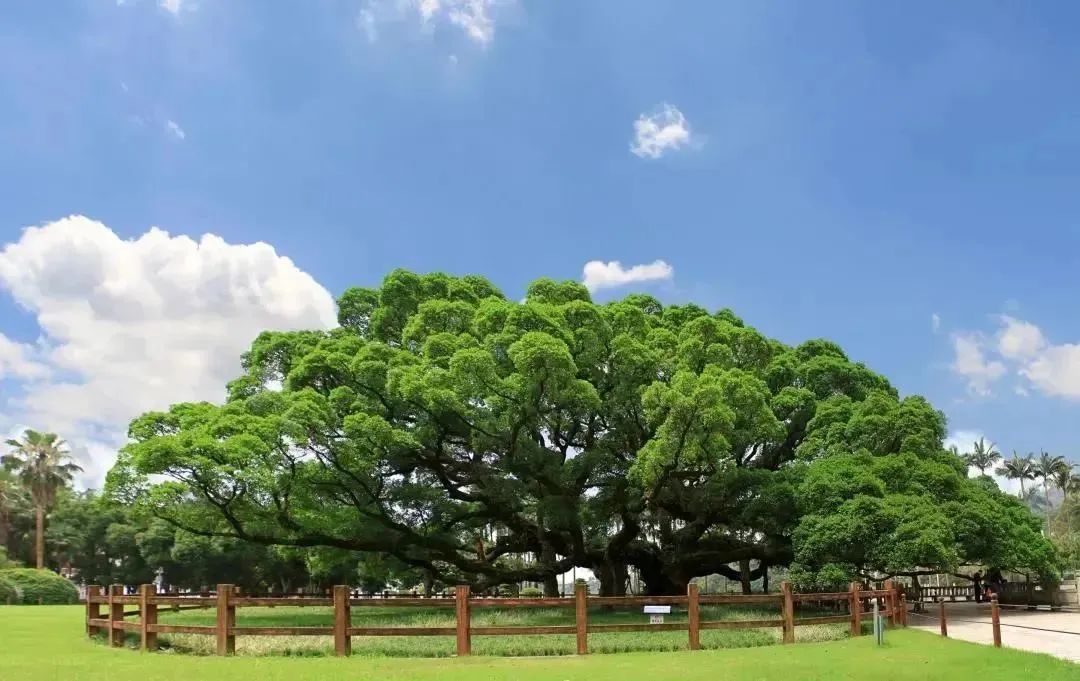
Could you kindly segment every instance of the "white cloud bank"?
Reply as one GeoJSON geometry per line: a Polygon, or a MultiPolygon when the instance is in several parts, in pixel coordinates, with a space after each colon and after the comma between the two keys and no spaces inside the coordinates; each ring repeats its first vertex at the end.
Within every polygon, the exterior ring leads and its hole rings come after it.
{"type": "Polygon", "coordinates": [[[952,366],[953,371],[968,381],[969,389],[978,394],[989,394],[994,383],[1005,376],[1013,374],[1020,382],[1012,389],[1018,394],[1027,396],[1033,390],[1048,396],[1080,400],[1080,344],[1070,343],[1054,344],[1035,323],[1000,314],[997,318],[998,329],[990,336],[980,333],[959,334],[953,337],[956,358],[952,366]]]}
{"type": "Polygon", "coordinates": [[[125,240],[101,223],[79,215],[24,230],[20,239],[0,250],[0,288],[36,317],[41,337],[33,347],[0,336],[0,378],[18,379],[22,394],[0,403],[0,430],[17,423],[57,432],[69,442],[87,470],[87,483],[96,484],[110,465],[117,446],[123,443],[128,422],[140,413],[185,400],[223,400],[225,383],[240,374],[240,355],[260,331],[271,329],[329,328],[337,322],[333,297],[313,279],[266,243],[235,245],[209,234],[195,240],[153,228],[137,238],[125,240]]]}
{"type": "Polygon", "coordinates": [[[583,283],[590,292],[595,292],[602,289],[622,286],[628,284],[671,279],[674,275],[674,269],[663,260],[657,260],[651,263],[636,265],[626,269],[619,261],[605,262],[597,260],[585,263],[583,274],[583,283]]]}
{"type": "Polygon", "coordinates": [[[642,114],[634,123],[634,136],[630,144],[630,151],[641,158],[658,159],[669,151],[680,149],[691,142],[691,132],[688,121],[679,109],[669,104],[664,104],[659,110],[651,114],[642,114]]]}

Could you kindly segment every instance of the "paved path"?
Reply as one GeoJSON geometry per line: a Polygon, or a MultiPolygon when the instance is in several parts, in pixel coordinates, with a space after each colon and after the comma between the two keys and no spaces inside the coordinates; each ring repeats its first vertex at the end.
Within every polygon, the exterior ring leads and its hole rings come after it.
{"type": "MultiPolygon", "coordinates": [[[[1080,612],[1051,612],[1047,610],[1032,611],[1002,607],[1000,611],[1002,646],[1044,653],[1080,663],[1080,612]]],[[[946,604],[946,615],[949,637],[967,641],[992,645],[993,640],[989,605],[958,602],[946,604]]],[[[919,615],[909,614],[908,626],[939,633],[937,604],[925,604],[926,611],[919,615]]]]}

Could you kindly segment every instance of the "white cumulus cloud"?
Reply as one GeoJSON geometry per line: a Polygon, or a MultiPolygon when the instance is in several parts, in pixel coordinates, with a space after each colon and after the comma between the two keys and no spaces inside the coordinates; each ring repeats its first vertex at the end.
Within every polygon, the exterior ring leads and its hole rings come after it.
{"type": "Polygon", "coordinates": [[[641,158],[658,159],[670,150],[678,150],[691,142],[691,132],[688,121],[679,109],[669,104],[664,104],[659,110],[651,114],[642,114],[634,123],[634,136],[630,145],[631,152],[641,158]]]}
{"type": "Polygon", "coordinates": [[[40,378],[48,373],[48,368],[44,365],[33,359],[34,349],[29,345],[17,342],[0,333],[0,380],[6,377],[26,379],[40,378]]]}
{"type": "Polygon", "coordinates": [[[1002,325],[997,335],[998,350],[1002,356],[1011,359],[1020,359],[1036,357],[1046,346],[1046,341],[1040,329],[1033,324],[1003,314],[999,319],[1002,325]]]}
{"type": "Polygon", "coordinates": [[[980,336],[973,334],[956,334],[952,337],[955,354],[955,358],[951,368],[954,373],[962,377],[967,381],[969,392],[978,395],[990,395],[992,385],[1006,373],[1006,367],[1002,362],[988,358],[984,352],[984,346],[980,336]]]}
{"type": "Polygon", "coordinates": [[[641,264],[626,268],[618,261],[603,262],[598,260],[586,262],[583,271],[583,284],[592,292],[607,288],[622,286],[627,284],[672,279],[675,270],[663,260],[657,260],[648,264],[641,264]]]}
{"type": "Polygon", "coordinates": [[[176,401],[223,400],[225,383],[240,374],[240,355],[261,331],[332,327],[336,323],[333,297],[309,275],[265,243],[236,245],[208,233],[198,240],[153,228],[135,239],[123,239],[105,225],[85,217],[75,216],[25,230],[19,239],[0,250],[0,288],[35,316],[42,336],[32,356],[25,345],[13,355],[7,344],[0,344],[0,366],[21,380],[21,394],[0,407],[0,424],[24,423],[59,433],[71,443],[94,483],[106,471],[131,419],[144,411],[165,408],[176,401]]]}
{"type": "Polygon", "coordinates": [[[990,384],[1005,375],[1012,375],[1019,381],[1012,391],[1021,397],[1037,392],[1047,396],[1080,400],[1080,343],[1053,343],[1036,323],[1001,314],[997,318],[998,328],[992,333],[993,343],[984,343],[985,334],[976,332],[954,336],[956,359],[952,367],[955,372],[968,378],[973,392],[987,394],[990,384]]]}

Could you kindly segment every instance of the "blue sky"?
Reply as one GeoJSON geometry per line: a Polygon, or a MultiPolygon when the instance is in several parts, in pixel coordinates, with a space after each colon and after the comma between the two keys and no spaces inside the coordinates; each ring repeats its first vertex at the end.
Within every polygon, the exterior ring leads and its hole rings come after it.
{"type": "Polygon", "coordinates": [[[241,2],[237,0],[60,0],[0,5],[0,245],[0,339],[0,430],[41,424],[62,429],[86,457],[107,460],[132,412],[172,399],[203,398],[235,370],[235,354],[260,324],[293,328],[326,321],[328,297],[351,285],[374,285],[393,267],[484,274],[515,296],[536,276],[580,279],[588,261],[668,264],[671,276],[597,291],[599,300],[642,289],[666,300],[732,308],[754,326],[788,343],[828,336],[909,393],[929,396],[963,438],[983,433],[1006,451],[1049,449],[1077,459],[1076,415],[1080,389],[1080,319],[1075,314],[1080,164],[1080,45],[1074,40],[1080,9],[1075,3],[919,2],[555,2],[535,0],[339,0],[320,2],[241,2]],[[121,372],[110,353],[136,358],[135,368],[121,372]],[[643,147],[635,136],[643,121],[656,136],[643,147]]]}

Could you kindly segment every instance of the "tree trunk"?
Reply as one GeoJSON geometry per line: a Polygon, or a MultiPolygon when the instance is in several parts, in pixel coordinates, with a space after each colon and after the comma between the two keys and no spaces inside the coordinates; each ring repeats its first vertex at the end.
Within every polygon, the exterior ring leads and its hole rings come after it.
{"type": "Polygon", "coordinates": [[[544,577],[543,584],[543,593],[544,597],[559,597],[560,595],[558,577],[555,575],[548,575],[544,577]]]}
{"type": "Polygon", "coordinates": [[[36,523],[35,552],[36,554],[36,566],[39,570],[44,568],[44,520],[45,510],[42,504],[35,507],[36,523]]]}
{"type": "Polygon", "coordinates": [[[750,559],[739,560],[740,574],[740,581],[743,594],[751,594],[751,581],[750,559]]]}
{"type": "Polygon", "coordinates": [[[763,561],[759,561],[759,566],[761,571],[762,587],[762,593],[769,593],[769,586],[768,565],[763,561]]]}
{"type": "Polygon", "coordinates": [[[605,562],[592,565],[592,569],[600,583],[600,596],[625,596],[628,571],[626,564],[605,562]]]}
{"type": "Polygon", "coordinates": [[[1051,507],[1049,496],[1047,479],[1044,476],[1044,481],[1043,486],[1046,505],[1045,513],[1046,523],[1046,534],[1048,538],[1051,537],[1050,515],[1051,507]]]}
{"type": "Polygon", "coordinates": [[[680,596],[685,595],[689,581],[687,578],[659,569],[651,569],[641,568],[641,578],[645,583],[643,591],[645,596],[654,596],[669,595],[680,596]]]}
{"type": "Polygon", "coordinates": [[[433,596],[434,575],[430,570],[425,570],[423,579],[424,595],[427,599],[433,596]]]}

